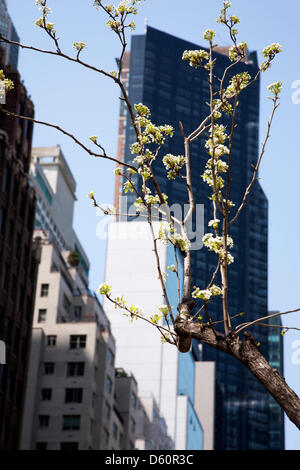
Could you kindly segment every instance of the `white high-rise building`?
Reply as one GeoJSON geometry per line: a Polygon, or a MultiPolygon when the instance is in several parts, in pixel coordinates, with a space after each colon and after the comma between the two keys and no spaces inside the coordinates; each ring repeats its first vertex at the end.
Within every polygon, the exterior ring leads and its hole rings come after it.
{"type": "MultiPolygon", "coordinates": [[[[120,310],[116,310],[111,302],[105,299],[104,307],[111,322],[113,335],[115,336],[118,346],[116,353],[116,366],[125,368],[133,373],[139,385],[139,393],[141,397],[149,397],[153,396],[166,422],[168,433],[175,443],[175,449],[203,449],[203,430],[194,405],[195,381],[195,361],[199,360],[197,347],[193,347],[189,353],[182,354],[173,346],[167,343],[162,343],[160,335],[156,328],[141,320],[131,322],[120,310]]],[[[152,240],[148,224],[141,222],[116,222],[110,224],[108,230],[107,256],[105,276],[105,283],[112,285],[112,296],[123,296],[130,303],[139,306],[147,316],[158,312],[158,306],[165,304],[157,275],[152,240]]],[[[177,296],[177,281],[175,273],[170,273],[167,279],[167,292],[176,316],[177,296]]],[[[172,250],[161,244],[159,248],[160,260],[162,271],[168,272],[167,267],[175,262],[172,256],[172,250]]]]}

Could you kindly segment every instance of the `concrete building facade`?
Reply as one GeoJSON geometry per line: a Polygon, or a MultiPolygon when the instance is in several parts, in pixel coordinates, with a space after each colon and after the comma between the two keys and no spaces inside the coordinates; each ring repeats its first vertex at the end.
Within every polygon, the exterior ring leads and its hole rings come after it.
{"type": "Polygon", "coordinates": [[[112,440],[112,414],[106,410],[114,410],[114,370],[115,342],[111,332],[109,322],[96,296],[86,289],[83,270],[79,264],[75,266],[68,262],[68,252],[61,252],[52,240],[50,243],[46,232],[36,232],[35,236],[41,238],[42,249],[40,269],[38,275],[33,325],[33,335],[29,373],[29,384],[27,388],[21,449],[66,450],[77,449],[81,450],[110,448],[112,440]]]}

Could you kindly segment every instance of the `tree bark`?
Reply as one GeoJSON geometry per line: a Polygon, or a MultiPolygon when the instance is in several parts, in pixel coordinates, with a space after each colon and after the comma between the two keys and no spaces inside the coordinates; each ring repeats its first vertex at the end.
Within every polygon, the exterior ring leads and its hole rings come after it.
{"type": "MultiPolygon", "coordinates": [[[[239,360],[257,379],[265,388],[277,402],[285,412],[291,421],[300,429],[300,400],[296,393],[289,387],[284,379],[275,368],[271,367],[260,351],[255,340],[249,332],[244,332],[244,340],[233,334],[226,336],[214,330],[212,326],[206,325],[200,325],[191,321],[187,321],[177,317],[174,328],[179,337],[183,339],[182,343],[186,346],[188,343],[188,338],[194,338],[216,349],[227,353],[239,360]]],[[[178,348],[182,353],[187,351],[180,349],[181,342],[179,338],[178,343],[178,348]]]]}

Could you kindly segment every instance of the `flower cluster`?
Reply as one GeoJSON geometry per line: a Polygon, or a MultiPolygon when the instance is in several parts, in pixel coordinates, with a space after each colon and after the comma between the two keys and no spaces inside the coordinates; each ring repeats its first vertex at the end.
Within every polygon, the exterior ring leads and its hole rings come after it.
{"type": "Polygon", "coordinates": [[[168,316],[169,312],[168,306],[164,305],[162,305],[158,307],[158,309],[165,317],[168,316]]]}
{"type": "Polygon", "coordinates": [[[276,55],[282,51],[282,47],[279,43],[274,43],[270,45],[265,47],[262,52],[265,59],[260,66],[260,71],[264,72],[270,68],[272,60],[274,59],[276,55]]]}
{"type": "Polygon", "coordinates": [[[239,94],[242,90],[248,86],[251,79],[251,77],[248,72],[242,72],[232,77],[232,78],[229,85],[225,91],[225,96],[228,100],[229,99],[239,94]]]}
{"type": "Polygon", "coordinates": [[[107,25],[112,30],[118,34],[122,32],[125,28],[129,28],[132,32],[136,27],[135,23],[132,19],[128,24],[125,24],[125,19],[126,21],[128,15],[137,15],[137,6],[141,5],[141,0],[123,0],[117,5],[111,4],[103,5],[102,0],[94,0],[94,6],[97,8],[102,7],[110,17],[109,22],[108,20],[107,25]]]}
{"type": "Polygon", "coordinates": [[[233,246],[233,241],[231,237],[227,235],[227,246],[225,250],[223,237],[218,236],[214,237],[212,233],[208,233],[206,234],[205,234],[202,240],[204,245],[210,250],[208,251],[213,251],[217,254],[219,255],[220,260],[224,261],[225,259],[227,263],[227,264],[231,264],[234,260],[233,256],[227,251],[227,247],[232,248],[233,246]]]}
{"type": "Polygon", "coordinates": [[[274,43],[270,45],[265,47],[262,52],[265,59],[272,60],[275,56],[276,55],[282,51],[282,47],[281,45],[277,43],[274,43]]]}
{"type": "Polygon", "coordinates": [[[241,42],[235,46],[235,45],[229,48],[229,57],[231,61],[235,61],[239,59],[241,56],[241,58],[245,57],[248,47],[246,42],[241,42]]]}
{"type": "MultiPolygon", "coordinates": [[[[144,172],[145,168],[144,167],[145,163],[153,161],[155,158],[155,154],[145,146],[155,143],[159,146],[163,145],[167,136],[172,137],[175,129],[169,125],[157,126],[152,123],[150,119],[151,114],[149,108],[143,104],[140,103],[133,106],[136,112],[135,124],[139,131],[138,140],[131,145],[130,149],[132,154],[138,155],[133,159],[134,163],[138,163],[142,168],[139,173],[144,172]]],[[[147,174],[143,176],[147,178],[147,174]]]]}
{"type": "Polygon", "coordinates": [[[0,78],[1,92],[6,91],[11,91],[14,87],[14,82],[11,80],[6,78],[4,73],[3,70],[0,70],[0,78]]]}
{"type": "Polygon", "coordinates": [[[217,23],[226,23],[226,18],[227,8],[228,10],[231,6],[231,3],[228,1],[223,1],[223,7],[220,12],[220,15],[217,20],[217,23]]]}
{"type": "Polygon", "coordinates": [[[228,148],[224,145],[225,141],[229,138],[225,131],[226,130],[225,126],[221,124],[222,125],[215,124],[212,130],[211,128],[209,132],[210,137],[209,138],[206,142],[205,144],[205,148],[208,149],[208,153],[212,156],[213,154],[218,157],[219,157],[225,154],[228,154],[229,152],[228,148]]]}
{"type": "Polygon", "coordinates": [[[213,102],[214,115],[215,119],[217,119],[222,116],[220,110],[229,115],[232,114],[232,106],[228,100],[227,99],[223,92],[222,96],[222,100],[218,99],[214,99],[213,102]]]}
{"type": "Polygon", "coordinates": [[[169,223],[161,223],[160,226],[158,233],[158,237],[166,246],[170,243],[174,246],[178,248],[183,252],[187,252],[190,248],[190,242],[186,237],[179,234],[175,232],[175,228],[169,223]]]}
{"type": "Polygon", "coordinates": [[[210,129],[209,133],[209,137],[205,143],[205,147],[211,157],[206,164],[206,168],[202,176],[203,181],[204,181],[212,188],[216,191],[220,191],[224,186],[224,179],[217,174],[226,172],[228,168],[228,164],[221,159],[222,156],[229,154],[229,150],[225,143],[228,138],[228,136],[225,131],[226,129],[224,125],[215,124],[213,128],[210,129]]]}
{"type": "Polygon", "coordinates": [[[222,289],[219,287],[215,285],[213,285],[209,288],[204,290],[201,290],[197,287],[195,287],[193,292],[192,293],[192,297],[197,299],[201,299],[205,301],[207,301],[216,296],[222,295],[222,289]]]}
{"type": "Polygon", "coordinates": [[[163,163],[165,167],[168,171],[167,176],[168,179],[175,179],[175,177],[179,175],[180,170],[181,170],[185,163],[185,157],[182,155],[175,156],[171,154],[168,154],[163,157],[163,163]]]}
{"type": "Polygon", "coordinates": [[[220,220],[218,219],[213,219],[209,221],[208,226],[210,227],[214,227],[212,228],[217,229],[218,225],[220,222],[220,220]]]}
{"type": "Polygon", "coordinates": [[[129,302],[125,300],[123,294],[122,296],[116,297],[114,298],[115,306],[114,304],[115,309],[120,308],[125,308],[127,303],[129,302]]]}
{"type": "Polygon", "coordinates": [[[102,283],[99,287],[97,292],[101,295],[103,295],[108,296],[111,292],[111,287],[113,286],[110,286],[104,283],[102,283]]]}
{"type": "Polygon", "coordinates": [[[134,183],[131,181],[129,180],[124,183],[123,188],[126,195],[129,191],[132,192],[134,191],[134,183]]]}
{"type": "Polygon", "coordinates": [[[208,41],[211,42],[212,42],[212,41],[216,34],[214,30],[210,29],[207,29],[203,34],[203,38],[208,41]]]}
{"type": "Polygon", "coordinates": [[[80,52],[85,48],[88,46],[84,43],[82,42],[75,42],[73,43],[73,47],[76,51],[80,52]]]}
{"type": "Polygon", "coordinates": [[[163,317],[161,316],[163,315],[160,315],[156,313],[157,314],[153,314],[149,316],[149,318],[150,322],[154,324],[155,325],[157,325],[163,317]]]}
{"type": "Polygon", "coordinates": [[[224,186],[224,179],[220,176],[216,176],[214,177],[212,169],[206,169],[201,177],[202,177],[203,181],[207,183],[209,186],[215,190],[221,190],[224,186]]]}
{"type": "Polygon", "coordinates": [[[280,93],[282,89],[283,82],[282,81],[278,81],[278,82],[273,83],[268,86],[269,91],[273,94],[276,99],[280,93]]]}
{"type": "Polygon", "coordinates": [[[46,0],[36,0],[36,4],[39,8],[39,10],[41,10],[43,16],[35,21],[35,25],[44,29],[50,33],[50,34],[55,35],[55,32],[54,23],[50,22],[47,21],[47,16],[52,13],[52,11],[50,7],[46,6],[46,0]]]}
{"type": "Polygon", "coordinates": [[[128,313],[124,313],[125,316],[129,317],[132,322],[135,318],[136,320],[140,317],[142,317],[144,316],[144,312],[143,311],[139,306],[132,305],[129,307],[129,311],[128,313]]]}
{"type": "Polygon", "coordinates": [[[93,135],[89,137],[89,141],[90,139],[94,144],[98,144],[97,143],[98,136],[97,135],[93,135]]]}
{"type": "Polygon", "coordinates": [[[41,9],[43,16],[43,17],[47,17],[47,15],[52,13],[52,11],[50,7],[46,6],[46,0],[36,0],[35,3],[39,8],[40,11],[41,9]]]}
{"type": "Polygon", "coordinates": [[[173,272],[176,272],[176,268],[174,264],[169,266],[168,267],[167,269],[173,272]]]}
{"type": "Polygon", "coordinates": [[[197,68],[203,65],[204,60],[208,61],[209,59],[209,55],[207,51],[205,50],[185,50],[182,56],[182,60],[188,61],[190,66],[196,68],[197,68]]]}

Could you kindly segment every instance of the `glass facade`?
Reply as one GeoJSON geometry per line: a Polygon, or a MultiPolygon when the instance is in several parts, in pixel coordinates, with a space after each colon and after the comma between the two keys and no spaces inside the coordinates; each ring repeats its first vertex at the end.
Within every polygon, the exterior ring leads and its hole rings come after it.
{"type": "MultiPolygon", "coordinates": [[[[130,58],[129,99],[132,104],[142,102],[150,108],[153,122],[158,125],[169,124],[175,128],[174,137],[165,143],[161,156],[170,153],[176,155],[184,153],[183,142],[178,123],[182,121],[186,134],[193,131],[207,114],[208,107],[204,104],[209,98],[209,90],[205,72],[191,68],[181,59],[183,50],[200,48],[196,45],[149,27],[145,34],[132,37],[130,58]]],[[[215,415],[215,447],[222,449],[272,449],[272,443],[270,439],[269,400],[268,394],[247,369],[233,358],[203,345],[202,360],[216,361],[217,390],[222,397],[221,416],[215,415]]],[[[229,270],[229,304],[231,317],[245,311],[243,321],[256,319],[267,314],[268,220],[268,201],[260,185],[257,181],[237,223],[231,227],[231,235],[234,241],[233,255],[235,259],[229,270]]],[[[256,163],[258,156],[259,102],[259,79],[246,92],[241,94],[232,154],[232,180],[230,197],[237,206],[240,202],[245,189],[253,174],[252,165],[256,163]]],[[[201,179],[208,156],[204,148],[205,135],[191,144],[191,164],[192,182],[196,204],[204,204],[205,228],[213,217],[208,186],[201,179]]],[[[216,256],[204,248],[192,252],[192,284],[204,289],[216,267],[216,256]]],[[[188,200],[185,185],[180,179],[167,180],[161,157],[155,163],[155,174],[163,192],[167,194],[169,203],[179,203],[183,206],[188,200]]],[[[248,60],[234,68],[234,74],[246,71],[253,77],[257,72],[257,53],[249,53],[248,60]]],[[[268,332],[265,328],[253,327],[252,332],[259,344],[264,355],[268,357],[268,332]]],[[[135,140],[135,133],[127,121],[124,160],[132,163],[131,145],[135,140]]],[[[215,72],[219,77],[230,61],[224,54],[214,53],[217,60],[215,72]]],[[[222,319],[221,302],[215,301],[210,304],[210,315],[215,320],[222,319]]],[[[126,204],[131,205],[136,196],[131,193],[126,204]]],[[[225,117],[221,123],[230,126],[230,118],[225,117]]],[[[240,317],[233,321],[233,327],[240,321],[240,317]]],[[[194,231],[198,221],[193,220],[194,231]]],[[[175,297],[172,305],[177,305],[175,297]]],[[[189,361],[187,354],[185,361],[189,361]]]]}

